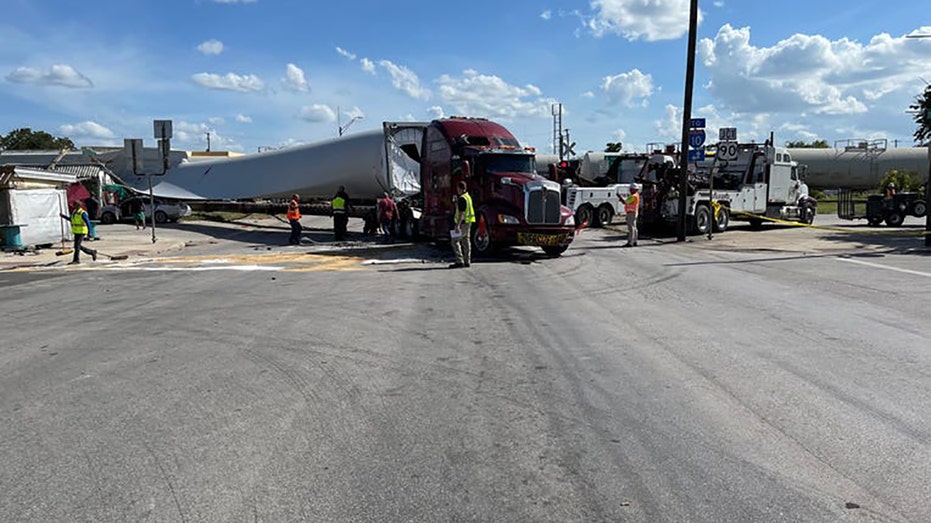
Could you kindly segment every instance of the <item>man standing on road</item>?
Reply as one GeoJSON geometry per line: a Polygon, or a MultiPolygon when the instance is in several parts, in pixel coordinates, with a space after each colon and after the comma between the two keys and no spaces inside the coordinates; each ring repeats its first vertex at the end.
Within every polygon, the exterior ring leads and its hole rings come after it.
{"type": "Polygon", "coordinates": [[[294,194],[289,202],[287,210],[287,218],[289,222],[291,230],[289,241],[289,245],[299,245],[302,228],[300,222],[301,216],[299,206],[299,195],[294,194]]]}
{"type": "Polygon", "coordinates": [[[100,206],[99,200],[92,195],[85,200],[85,204],[88,215],[90,219],[89,222],[89,231],[86,239],[89,241],[93,241],[100,240],[96,233],[95,221],[99,220],[100,206]]]}
{"type": "Polygon", "coordinates": [[[393,241],[394,233],[398,210],[397,205],[386,191],[382,198],[378,200],[377,204],[378,220],[383,233],[389,243],[393,241]]]}
{"type": "Polygon", "coordinates": [[[80,253],[83,252],[90,255],[95,262],[97,258],[97,251],[83,246],[82,244],[85,237],[88,233],[90,225],[90,217],[80,201],[74,201],[72,205],[72,213],[70,217],[64,214],[60,214],[62,219],[70,221],[72,233],[74,238],[73,251],[74,251],[73,260],[69,264],[80,264],[80,253]]]}
{"type": "Polygon", "coordinates": [[[144,229],[146,228],[145,221],[144,202],[140,196],[135,196],[130,202],[130,213],[132,214],[137,230],[144,229]]]}
{"type": "Polygon", "coordinates": [[[475,220],[475,216],[473,204],[471,197],[467,191],[467,185],[465,181],[460,181],[457,186],[457,197],[455,201],[454,228],[450,233],[453,250],[457,261],[449,266],[449,268],[455,268],[470,267],[471,263],[471,248],[470,243],[471,227],[475,220]]]}
{"type": "MultiPolygon", "coordinates": [[[[628,235],[626,246],[628,247],[637,246],[638,238],[638,233],[637,224],[639,213],[640,202],[639,185],[636,183],[631,183],[629,187],[630,195],[624,200],[624,206],[628,235]]],[[[620,195],[617,196],[622,199],[620,195]]]]}
{"type": "Polygon", "coordinates": [[[331,202],[334,225],[334,240],[339,241],[345,239],[347,232],[349,205],[349,197],[345,190],[344,186],[340,186],[337,192],[331,202]]]}

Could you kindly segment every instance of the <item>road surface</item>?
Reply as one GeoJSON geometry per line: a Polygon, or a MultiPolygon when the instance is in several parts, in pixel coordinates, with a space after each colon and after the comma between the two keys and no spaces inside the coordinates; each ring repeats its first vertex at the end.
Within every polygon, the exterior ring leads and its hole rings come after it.
{"type": "Polygon", "coordinates": [[[641,240],[641,248],[625,249],[614,231],[589,231],[561,259],[550,259],[521,250],[459,270],[445,270],[444,253],[427,247],[398,249],[367,265],[352,257],[303,257],[299,249],[232,256],[186,249],[179,259],[68,270],[0,273],[4,324],[0,356],[0,521],[541,521],[565,522],[930,521],[931,495],[931,270],[926,252],[833,249],[820,253],[641,240]]]}

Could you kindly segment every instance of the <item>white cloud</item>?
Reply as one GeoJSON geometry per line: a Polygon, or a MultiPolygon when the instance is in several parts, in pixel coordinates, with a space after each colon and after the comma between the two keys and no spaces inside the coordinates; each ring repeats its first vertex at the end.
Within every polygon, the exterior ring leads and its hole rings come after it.
{"type": "Polygon", "coordinates": [[[714,1],[713,4],[715,7],[720,8],[724,7],[725,3],[722,1],[714,1]]]}
{"type": "Polygon", "coordinates": [[[392,78],[392,83],[394,87],[406,93],[414,99],[424,100],[428,100],[431,95],[430,91],[420,85],[420,81],[417,75],[412,71],[404,66],[397,65],[387,60],[379,60],[379,65],[388,71],[392,78]]]}
{"type": "Polygon", "coordinates": [[[89,88],[94,87],[93,82],[88,78],[69,65],[59,64],[55,64],[47,71],[42,71],[38,69],[29,67],[19,67],[5,78],[11,82],[16,83],[45,85],[52,85],[73,88],[89,88]]]}
{"type": "Polygon", "coordinates": [[[690,0],[591,0],[591,7],[596,10],[594,17],[588,21],[588,26],[597,37],[611,32],[617,34],[631,41],[641,39],[648,41],[678,39],[688,32],[690,4],[690,0]]]}
{"type": "Polygon", "coordinates": [[[206,149],[207,143],[207,134],[209,133],[211,150],[243,150],[242,146],[234,141],[220,134],[211,126],[206,123],[194,123],[183,121],[177,121],[173,126],[173,131],[172,146],[176,145],[180,148],[186,147],[192,149],[206,149]]]}
{"type": "Polygon", "coordinates": [[[920,87],[919,79],[931,68],[931,56],[927,52],[929,48],[915,45],[904,37],[893,37],[887,34],[875,35],[866,45],[844,38],[832,41],[820,35],[795,34],[769,47],[756,47],[750,43],[750,29],[746,27],[737,29],[724,24],[713,39],[702,39],[699,43],[699,55],[712,78],[707,87],[722,105],[738,113],[748,113],[762,111],[795,114],[802,112],[832,115],[865,113],[869,108],[867,103],[873,104],[893,93],[913,92],[920,87]]]}
{"type": "Polygon", "coordinates": [[[466,70],[461,77],[453,77],[449,75],[443,75],[436,81],[439,85],[439,96],[446,103],[454,108],[458,113],[495,118],[536,117],[551,117],[550,106],[555,100],[543,98],[540,89],[532,85],[522,87],[511,85],[496,76],[482,75],[473,70],[466,70]]]}
{"type": "Polygon", "coordinates": [[[235,118],[236,122],[241,123],[252,123],[252,118],[249,116],[241,114],[237,114],[235,118]]]}
{"type": "Polygon", "coordinates": [[[552,11],[548,9],[544,11],[540,14],[540,18],[544,20],[550,20],[552,16],[552,11]]]}
{"type": "Polygon", "coordinates": [[[375,68],[375,64],[371,60],[367,58],[362,58],[360,61],[362,70],[373,75],[376,74],[375,68]]]}
{"type": "Polygon", "coordinates": [[[221,117],[210,117],[209,119],[208,117],[208,122],[213,125],[222,125],[225,123],[225,119],[221,117]]]}
{"type": "Polygon", "coordinates": [[[644,74],[636,68],[629,72],[611,76],[604,77],[602,87],[609,100],[613,102],[619,102],[629,107],[634,107],[634,99],[640,99],[640,104],[646,107],[648,97],[652,95],[653,89],[652,76],[648,74],[644,74]]]}
{"type": "Polygon", "coordinates": [[[677,140],[681,139],[682,123],[682,111],[679,107],[667,104],[664,110],[664,119],[654,121],[654,126],[657,133],[660,137],[669,140],[677,140]]]}
{"type": "Polygon", "coordinates": [[[197,46],[197,50],[206,55],[218,55],[222,53],[224,49],[224,45],[222,42],[215,39],[211,39],[203,42],[197,46]]]}
{"type": "Polygon", "coordinates": [[[332,122],[336,121],[336,114],[329,106],[322,104],[313,104],[313,105],[301,107],[300,118],[309,122],[332,122]]]}
{"type": "Polygon", "coordinates": [[[292,63],[288,63],[286,67],[286,76],[281,80],[285,87],[291,90],[299,92],[310,92],[309,84],[305,78],[304,71],[292,63]]]}
{"type": "Polygon", "coordinates": [[[228,90],[239,92],[254,92],[263,90],[266,84],[258,77],[254,75],[238,75],[234,73],[229,73],[224,76],[212,73],[199,73],[192,75],[192,80],[198,84],[209,89],[228,90]]]}
{"type": "Polygon", "coordinates": [[[356,54],[350,52],[338,46],[336,48],[337,53],[338,53],[343,56],[352,61],[356,59],[356,54]]]}
{"type": "Polygon", "coordinates": [[[427,113],[431,115],[433,119],[441,119],[446,117],[444,109],[442,107],[433,105],[427,109],[427,113]]]}
{"type": "Polygon", "coordinates": [[[594,98],[595,96],[594,92],[590,91],[587,91],[583,93],[580,95],[584,98],[594,98]]]}
{"type": "Polygon", "coordinates": [[[74,139],[90,138],[95,139],[111,139],[116,137],[115,133],[106,127],[92,121],[85,121],[77,124],[66,124],[59,127],[59,131],[64,135],[74,139]]]}

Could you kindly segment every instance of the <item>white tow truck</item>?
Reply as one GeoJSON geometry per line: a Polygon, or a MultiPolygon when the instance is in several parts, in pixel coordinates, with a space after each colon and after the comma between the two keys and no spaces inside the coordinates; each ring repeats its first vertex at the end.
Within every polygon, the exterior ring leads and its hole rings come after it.
{"type": "MultiPolygon", "coordinates": [[[[764,144],[731,142],[730,157],[726,159],[716,153],[711,160],[694,164],[695,170],[689,174],[689,191],[686,208],[694,232],[705,234],[712,228],[720,233],[726,230],[731,219],[749,221],[753,228],[760,227],[765,217],[808,224],[812,223],[816,214],[817,201],[809,195],[808,188],[802,179],[800,168],[785,148],[772,146],[772,138],[764,144]]],[[[675,222],[678,215],[678,192],[674,186],[662,195],[661,215],[668,221],[675,222]]]]}

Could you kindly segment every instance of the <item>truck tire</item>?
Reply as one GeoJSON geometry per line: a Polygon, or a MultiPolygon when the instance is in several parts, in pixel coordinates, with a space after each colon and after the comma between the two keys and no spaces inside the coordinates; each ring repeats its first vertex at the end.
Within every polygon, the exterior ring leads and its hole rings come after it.
{"type": "Polygon", "coordinates": [[[707,204],[699,204],[696,208],[693,224],[694,223],[694,231],[699,234],[707,234],[712,226],[711,211],[707,204]]]}
{"type": "Polygon", "coordinates": [[[913,215],[920,218],[925,216],[927,211],[927,206],[926,202],[918,200],[914,203],[912,211],[913,215]]]}
{"type": "Polygon", "coordinates": [[[167,222],[168,220],[168,216],[166,212],[165,211],[157,210],[154,215],[155,221],[156,223],[163,224],[167,222]]]}
{"type": "Polygon", "coordinates": [[[897,227],[902,225],[904,219],[903,215],[897,212],[892,212],[886,217],[885,221],[887,226],[893,227],[897,227]]]}
{"type": "Polygon", "coordinates": [[[579,226],[587,222],[588,225],[585,227],[591,227],[595,226],[594,221],[594,210],[590,205],[586,204],[579,208],[576,212],[576,224],[579,226]]]}
{"type": "Polygon", "coordinates": [[[495,251],[495,247],[491,240],[491,226],[482,213],[477,216],[476,222],[472,224],[471,237],[472,250],[474,254],[485,255],[491,254],[495,251]],[[480,232],[481,224],[485,224],[485,233],[480,232]]]}
{"type": "Polygon", "coordinates": [[[875,227],[879,226],[883,221],[883,217],[880,215],[871,215],[873,216],[868,216],[867,219],[869,225],[875,227]]]}
{"type": "Polygon", "coordinates": [[[100,220],[102,224],[112,224],[116,222],[116,217],[114,213],[107,211],[102,214],[100,220]]]}
{"type": "Polygon", "coordinates": [[[614,215],[614,210],[608,205],[606,204],[599,207],[596,218],[596,225],[599,227],[604,227],[610,225],[614,215]]]}
{"type": "Polygon", "coordinates": [[[547,246],[542,248],[545,253],[550,256],[557,257],[564,253],[570,246],[566,245],[564,246],[547,246]]]}
{"type": "Polygon", "coordinates": [[[717,214],[716,219],[714,223],[714,231],[719,233],[723,233],[728,229],[729,225],[729,216],[730,212],[728,207],[721,207],[717,214]]]}
{"type": "Polygon", "coordinates": [[[800,213],[799,222],[805,224],[809,225],[813,224],[816,213],[816,207],[810,204],[803,204],[800,209],[800,213]]]}

